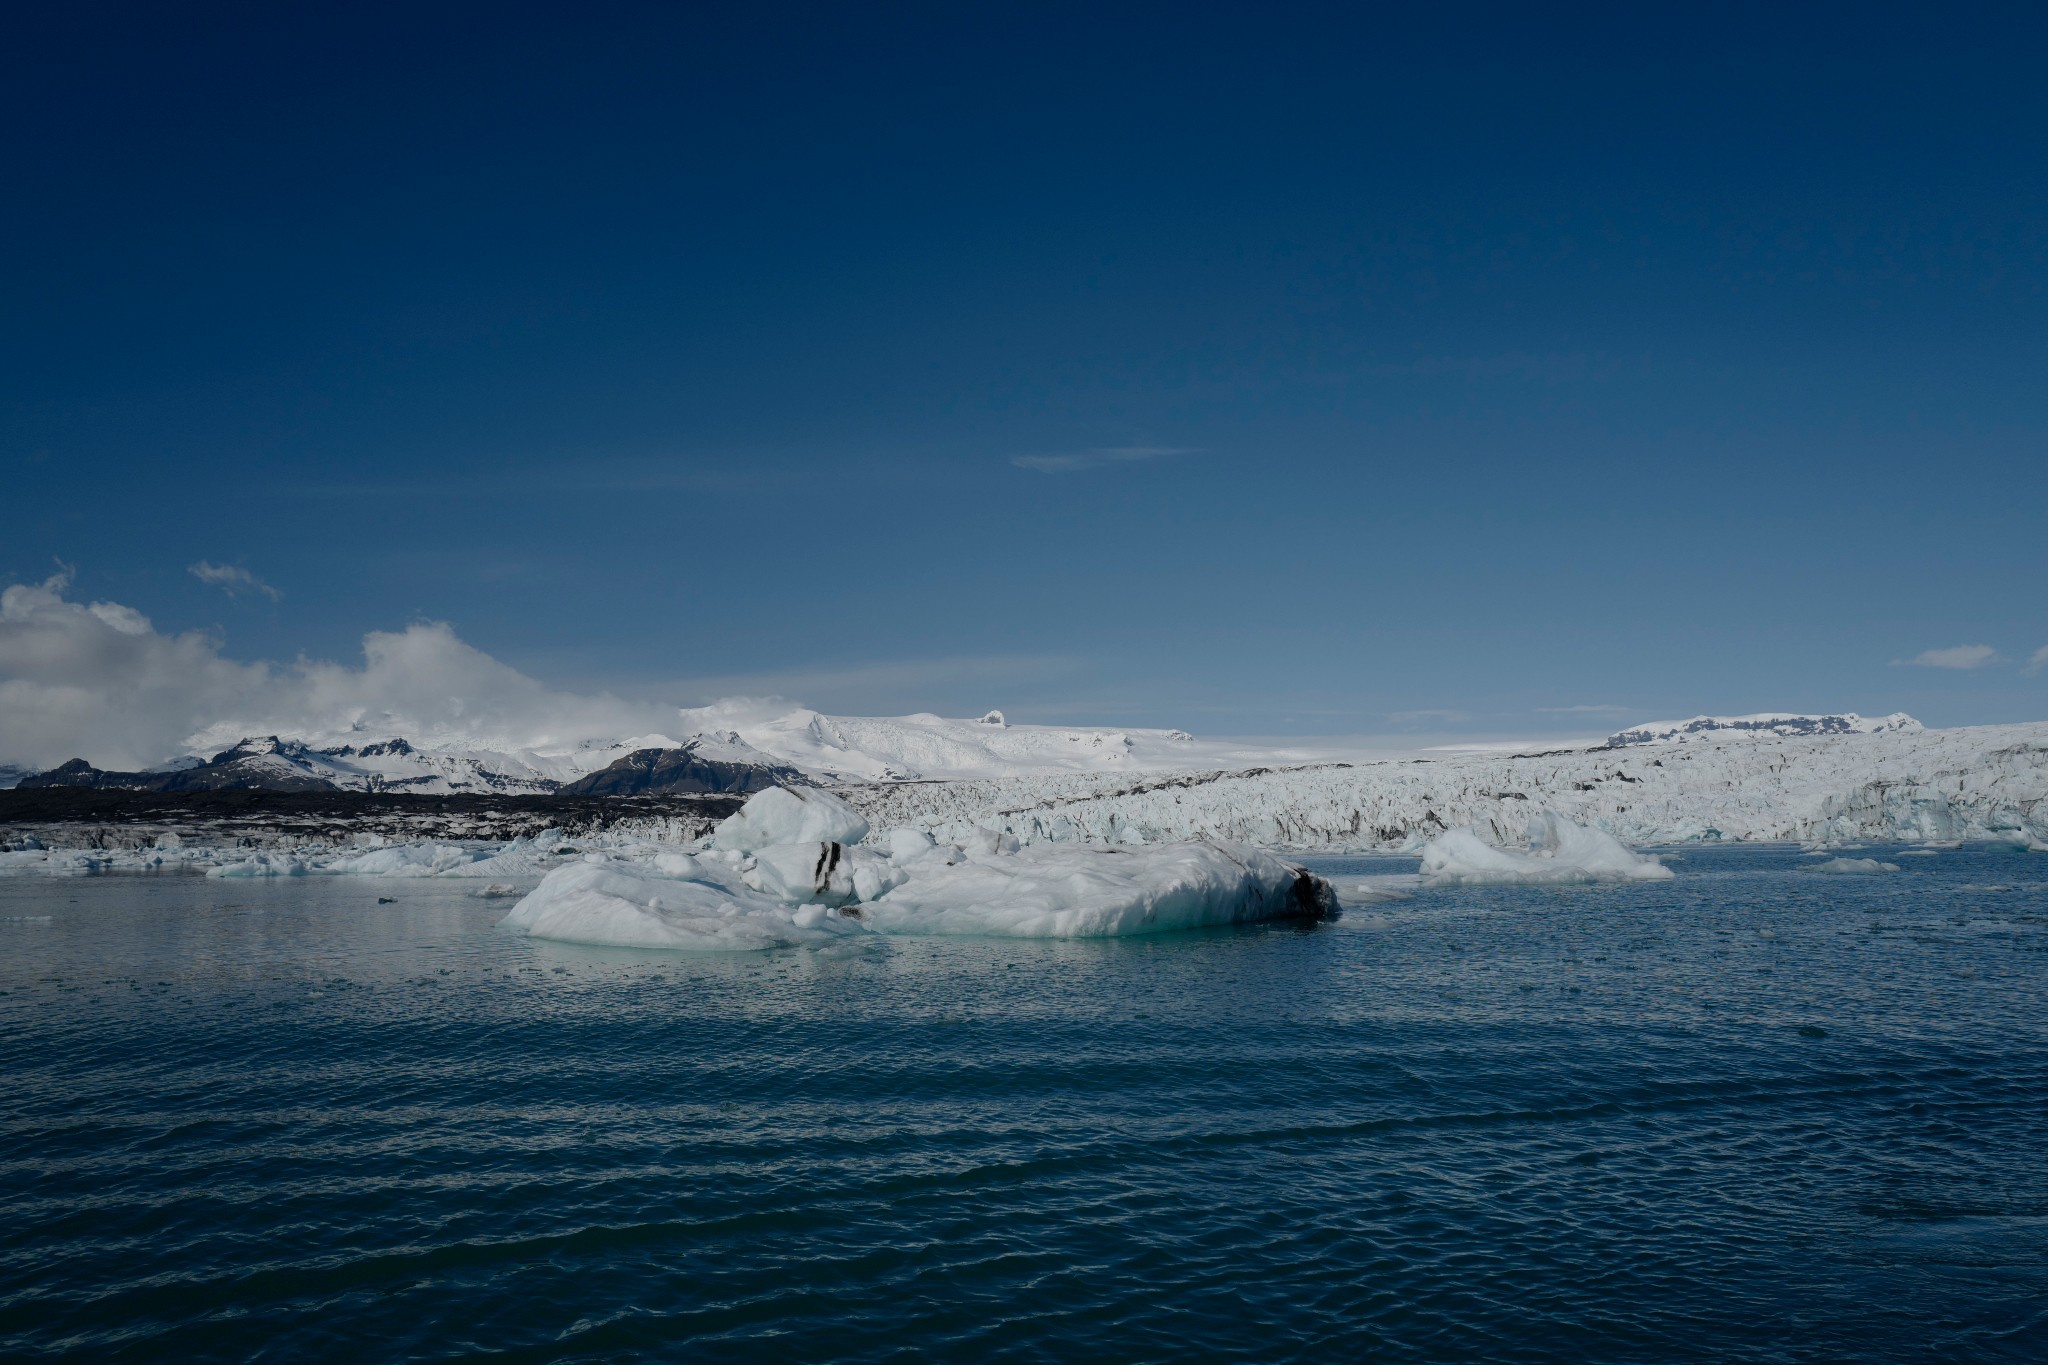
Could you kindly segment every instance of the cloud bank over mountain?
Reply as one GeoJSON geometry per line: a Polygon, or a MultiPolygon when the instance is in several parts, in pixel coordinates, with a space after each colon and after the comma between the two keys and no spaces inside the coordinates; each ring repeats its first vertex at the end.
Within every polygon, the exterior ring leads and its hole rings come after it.
{"type": "Polygon", "coordinates": [[[220,638],[204,632],[162,633],[140,612],[119,603],[70,601],[68,574],[34,585],[14,585],[0,592],[0,762],[47,767],[78,755],[109,768],[143,768],[185,753],[222,749],[247,734],[286,733],[318,742],[401,734],[421,742],[507,750],[555,747],[673,728],[677,713],[671,706],[554,690],[461,641],[449,625],[431,622],[364,636],[361,666],[301,659],[285,667],[224,657],[220,638]]]}

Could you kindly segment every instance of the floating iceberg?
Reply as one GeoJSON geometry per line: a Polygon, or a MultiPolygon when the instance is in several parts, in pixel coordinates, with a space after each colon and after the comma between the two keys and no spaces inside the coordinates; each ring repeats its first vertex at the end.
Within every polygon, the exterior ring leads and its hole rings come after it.
{"type": "Polygon", "coordinates": [[[0,852],[0,874],[35,874],[57,876],[75,876],[90,875],[105,870],[110,860],[82,851],[34,849],[0,852]]]}
{"type": "Polygon", "coordinates": [[[1899,865],[1868,858],[1837,857],[1812,866],[1809,870],[1813,872],[1838,875],[1871,875],[1900,871],[1899,865]]]}
{"type": "Polygon", "coordinates": [[[501,923],[539,938],[598,945],[707,951],[744,951],[796,946],[820,946],[861,931],[859,923],[816,906],[793,907],[728,880],[693,859],[679,858],[665,866],[619,862],[588,854],[591,859],[555,869],[501,923]]]}
{"type": "Polygon", "coordinates": [[[1039,846],[1024,851],[1013,837],[986,830],[967,847],[938,843],[920,830],[890,830],[886,850],[859,845],[867,823],[825,792],[761,792],[720,828],[711,848],[698,856],[670,851],[636,863],[588,855],[585,861],[554,869],[502,922],[531,936],[602,945],[724,951],[824,944],[862,933],[1101,937],[1270,920],[1329,918],[1339,910],[1328,882],[1266,853],[1211,841],[1129,848],[1039,846]],[[851,832],[851,839],[818,838],[818,830],[851,832]]]}
{"type": "Polygon", "coordinates": [[[1420,878],[1424,885],[1541,884],[1664,880],[1675,874],[1655,859],[1640,857],[1606,832],[1575,824],[1552,811],[1541,811],[1529,816],[1527,852],[1488,845],[1471,827],[1452,828],[1422,848],[1420,878]]]}
{"type": "Polygon", "coordinates": [[[487,856],[479,851],[444,844],[422,843],[392,845],[322,865],[312,870],[335,875],[385,876],[437,876],[458,873],[482,861],[487,856]]]}
{"type": "Polygon", "coordinates": [[[1327,882],[1262,851],[1205,842],[1124,848],[1046,845],[946,864],[928,858],[911,870],[905,882],[862,910],[872,927],[886,933],[990,935],[1061,938],[1120,936],[1270,920],[1331,918],[1338,912],[1335,894],[1327,882]]]}
{"type": "Polygon", "coordinates": [[[858,843],[870,831],[868,821],[840,798],[816,789],[796,789],[776,787],[752,796],[741,810],[720,823],[712,839],[713,848],[749,853],[772,845],[813,842],[858,843]]]}

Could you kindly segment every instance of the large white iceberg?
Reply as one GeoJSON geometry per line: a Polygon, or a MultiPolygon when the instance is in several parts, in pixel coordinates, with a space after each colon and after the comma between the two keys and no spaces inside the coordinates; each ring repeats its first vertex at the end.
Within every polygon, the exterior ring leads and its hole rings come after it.
{"type": "Polygon", "coordinates": [[[806,945],[819,946],[860,931],[859,923],[816,906],[793,907],[734,883],[688,855],[672,855],[649,865],[590,857],[554,870],[501,923],[535,937],[598,945],[704,951],[742,951],[806,945]]]}
{"type": "Polygon", "coordinates": [[[1053,938],[1121,936],[1271,920],[1328,918],[1336,912],[1335,895],[1326,882],[1263,851],[1206,841],[1121,848],[1051,844],[946,863],[929,857],[910,870],[904,883],[862,910],[871,927],[886,933],[987,935],[1053,938]]]}
{"type": "Polygon", "coordinates": [[[840,798],[819,790],[773,787],[752,796],[741,810],[720,823],[711,839],[714,848],[748,853],[777,844],[830,842],[853,845],[865,837],[869,829],[868,821],[840,798]]]}
{"type": "Polygon", "coordinates": [[[787,837],[821,828],[848,829],[849,808],[824,792],[804,791],[792,802],[769,790],[725,823],[701,857],[668,850],[639,863],[598,856],[551,871],[502,923],[533,936],[591,944],[721,951],[823,944],[861,933],[986,935],[1071,938],[1136,934],[1268,920],[1329,918],[1337,913],[1336,895],[1324,880],[1261,851],[1209,841],[1142,847],[1041,846],[1022,850],[1015,839],[990,830],[962,845],[940,844],[919,830],[892,830],[885,850],[858,845],[865,821],[852,839],[787,837]]]}
{"type": "Polygon", "coordinates": [[[1663,880],[1674,876],[1671,870],[1656,860],[1639,856],[1604,831],[1578,825],[1549,810],[1529,816],[1527,851],[1504,848],[1487,843],[1469,826],[1448,830],[1421,849],[1420,879],[1424,885],[1543,884],[1663,880]]]}

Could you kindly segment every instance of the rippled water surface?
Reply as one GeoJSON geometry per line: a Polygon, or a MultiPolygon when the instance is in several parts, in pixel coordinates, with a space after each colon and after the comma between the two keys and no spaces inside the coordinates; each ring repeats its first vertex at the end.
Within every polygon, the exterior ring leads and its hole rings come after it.
{"type": "MultiPolygon", "coordinates": [[[[572,949],[494,930],[507,905],[457,885],[336,879],[234,884],[178,877],[0,881],[0,1356],[125,1359],[906,1360],[2048,1360],[2048,857],[1974,850],[1898,858],[1894,875],[1827,878],[1791,849],[1693,851],[1672,883],[1615,889],[1459,889],[1351,909],[1336,925],[1085,943],[898,940],[861,951],[709,957],[572,949]]],[[[1333,875],[1414,864],[1323,861],[1333,875]]]]}

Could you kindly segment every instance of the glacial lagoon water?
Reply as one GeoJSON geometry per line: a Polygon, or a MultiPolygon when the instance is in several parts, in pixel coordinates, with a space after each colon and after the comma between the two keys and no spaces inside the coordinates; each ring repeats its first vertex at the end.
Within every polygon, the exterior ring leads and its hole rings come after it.
{"type": "MultiPolygon", "coordinates": [[[[853,951],[707,956],[573,949],[496,930],[507,905],[459,884],[332,878],[234,884],[180,876],[0,880],[0,1355],[17,1360],[962,1360],[2037,1361],[2048,1357],[2048,857],[1979,849],[1900,856],[1894,874],[1828,877],[1790,848],[1688,850],[1671,883],[1603,888],[1456,888],[1350,909],[1338,923],[1088,943],[902,939],[853,951]]],[[[1402,870],[1414,861],[1322,859],[1326,873],[1402,870]]]]}

